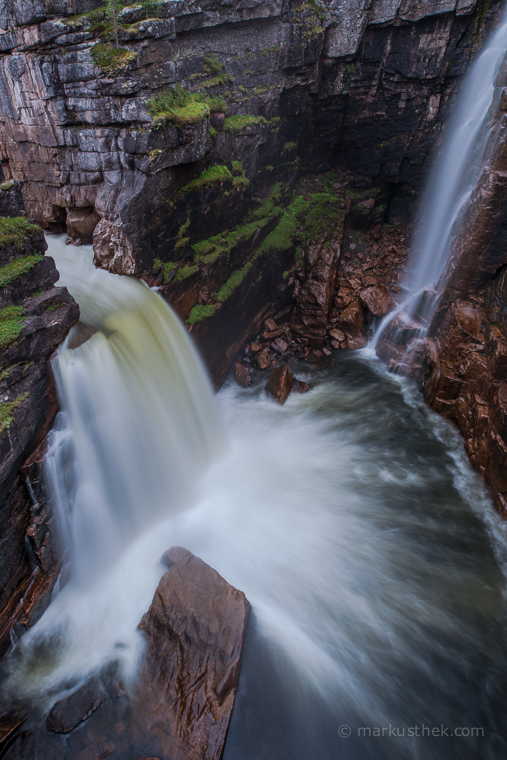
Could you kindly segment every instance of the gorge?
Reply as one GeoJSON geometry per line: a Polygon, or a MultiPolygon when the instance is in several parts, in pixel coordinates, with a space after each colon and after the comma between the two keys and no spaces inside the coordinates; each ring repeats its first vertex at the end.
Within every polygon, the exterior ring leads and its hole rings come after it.
{"type": "Polygon", "coordinates": [[[75,759],[273,758],[496,757],[504,756],[506,512],[505,265],[505,10],[499,3],[464,0],[199,4],[177,0],[116,7],[114,24],[100,0],[6,1],[0,9],[0,152],[4,182],[0,186],[0,298],[2,497],[1,520],[0,757],[75,759]],[[426,289],[410,311],[404,306],[423,247],[433,261],[442,243],[443,261],[420,281],[426,289]],[[453,191],[434,194],[438,223],[418,195],[433,162],[453,191]],[[445,123],[452,114],[470,128],[469,144],[445,123]],[[376,333],[383,365],[366,347],[376,333]]]}

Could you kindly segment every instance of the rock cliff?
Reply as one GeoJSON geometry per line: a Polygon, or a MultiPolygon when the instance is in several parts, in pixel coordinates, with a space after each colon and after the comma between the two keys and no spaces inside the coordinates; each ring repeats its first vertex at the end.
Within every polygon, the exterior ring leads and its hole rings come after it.
{"type": "MultiPolygon", "coordinates": [[[[60,552],[55,546],[55,532],[49,529],[52,521],[44,495],[40,464],[43,451],[38,449],[51,425],[57,408],[56,392],[49,364],[50,356],[80,315],[77,305],[64,288],[53,287],[59,276],[52,259],[43,255],[47,246],[42,231],[23,216],[0,218],[0,529],[0,604],[1,614],[0,635],[0,661],[9,648],[13,639],[21,633],[30,616],[34,620],[42,611],[41,603],[56,577],[60,552]]],[[[15,193],[17,188],[11,187],[1,193],[15,193]]],[[[14,208],[17,201],[12,197],[8,203],[14,208]]]]}
{"type": "MultiPolygon", "coordinates": [[[[113,44],[114,32],[98,0],[5,2],[0,17],[0,153],[5,176],[20,181],[28,215],[47,228],[66,226],[72,239],[94,239],[97,263],[114,271],[134,274],[157,286],[192,328],[217,382],[222,380],[241,344],[256,332],[269,311],[286,300],[282,276],[296,265],[292,245],[298,225],[287,231],[285,212],[296,199],[295,182],[305,174],[340,169],[352,170],[358,190],[374,187],[381,197],[381,216],[393,222],[407,219],[425,169],[425,158],[436,142],[458,80],[500,4],[470,0],[333,0],[329,3],[243,0],[225,5],[212,0],[154,3],[149,19],[141,6],[129,5],[119,14],[118,48],[113,44]]],[[[293,324],[308,322],[309,306],[299,299],[293,324]]],[[[322,278],[323,261],[309,279],[322,278]]],[[[309,243],[318,247],[322,228],[309,243]]],[[[326,327],[321,313],[317,332],[326,327]]]]}

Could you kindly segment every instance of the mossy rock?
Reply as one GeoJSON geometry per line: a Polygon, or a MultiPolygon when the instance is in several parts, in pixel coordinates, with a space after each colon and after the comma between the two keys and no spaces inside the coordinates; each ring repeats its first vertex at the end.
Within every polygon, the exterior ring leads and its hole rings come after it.
{"type": "Polygon", "coordinates": [[[98,43],[91,48],[90,53],[92,59],[95,64],[105,72],[109,74],[113,74],[123,70],[129,64],[137,59],[137,52],[128,50],[124,48],[117,48],[104,43],[98,43]]]}
{"type": "Polygon", "coordinates": [[[13,245],[22,246],[27,238],[35,236],[42,230],[36,225],[31,223],[24,217],[2,218],[0,220],[0,246],[13,245]]]}

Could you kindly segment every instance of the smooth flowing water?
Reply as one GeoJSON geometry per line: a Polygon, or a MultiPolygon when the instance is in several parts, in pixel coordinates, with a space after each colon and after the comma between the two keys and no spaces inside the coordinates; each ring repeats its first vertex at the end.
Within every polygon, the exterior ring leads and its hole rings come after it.
{"type": "MultiPolygon", "coordinates": [[[[240,686],[225,751],[225,760],[329,760],[336,758],[499,758],[505,755],[503,706],[507,697],[507,667],[505,650],[506,526],[495,514],[489,497],[469,465],[461,441],[449,425],[426,408],[414,386],[392,375],[375,359],[343,351],[327,369],[294,368],[312,386],[308,394],[291,396],[283,408],[264,395],[264,377],[246,391],[228,383],[213,401],[199,363],[180,325],[159,297],[137,281],[92,270],[90,249],[66,248],[54,237],[49,245],[67,285],[82,304],[83,321],[99,331],[77,349],[75,334],[59,352],[59,385],[65,410],[53,440],[52,479],[65,533],[70,541],[71,579],[56,596],[43,618],[17,645],[7,687],[48,706],[71,679],[79,679],[110,661],[119,661],[127,678],[133,676],[142,645],[136,626],[149,604],[163,570],[159,556],[172,545],[186,546],[244,592],[255,610],[246,643],[240,686]],[[101,551],[109,541],[99,541],[99,562],[87,580],[85,558],[79,559],[79,525],[87,542],[104,529],[114,552],[101,551]],[[108,478],[109,450],[116,452],[115,468],[108,478]],[[91,480],[81,495],[81,478],[91,480]],[[126,494],[123,476],[133,485],[126,494]],[[176,435],[187,458],[183,463],[176,435]]],[[[120,760],[138,760],[140,748],[131,748],[120,760]]]]}
{"type": "Polygon", "coordinates": [[[412,266],[408,270],[405,283],[408,294],[395,310],[381,322],[371,345],[375,348],[384,330],[396,314],[404,311],[410,319],[414,319],[421,329],[421,338],[431,322],[438,299],[445,285],[445,272],[453,239],[456,235],[462,213],[485,167],[496,149],[496,133],[492,119],[499,115],[504,87],[498,85],[499,72],[505,67],[507,48],[507,9],[498,27],[489,38],[474,64],[470,67],[448,123],[445,128],[444,142],[429,175],[413,244],[415,254],[412,266]]]}

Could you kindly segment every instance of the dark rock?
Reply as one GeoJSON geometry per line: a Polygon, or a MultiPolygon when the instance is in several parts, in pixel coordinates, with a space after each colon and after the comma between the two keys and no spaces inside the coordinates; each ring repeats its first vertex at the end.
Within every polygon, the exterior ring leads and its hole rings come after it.
{"type": "Polygon", "coordinates": [[[263,370],[267,369],[267,367],[271,366],[271,360],[267,351],[265,349],[256,354],[253,360],[258,369],[263,370]]]}
{"type": "Polygon", "coordinates": [[[46,726],[47,730],[59,733],[67,733],[71,731],[83,721],[87,719],[101,705],[105,698],[105,695],[97,679],[92,678],[76,691],[55,703],[46,720],[46,726]]]}
{"type": "Polygon", "coordinates": [[[292,392],[302,393],[306,393],[310,390],[310,386],[305,382],[295,378],[293,379],[292,388],[292,392]]]}
{"type": "Polygon", "coordinates": [[[394,307],[394,302],[387,289],[381,286],[372,286],[360,292],[360,298],[363,304],[368,308],[370,312],[376,316],[383,316],[390,312],[394,307]]]}
{"type": "Polygon", "coordinates": [[[293,383],[293,378],[287,366],[273,368],[268,381],[265,387],[266,391],[277,399],[280,404],[284,404],[288,397],[291,391],[293,383]]]}
{"type": "Polygon", "coordinates": [[[67,232],[72,239],[78,239],[86,243],[91,243],[93,239],[94,231],[101,218],[96,212],[92,206],[87,208],[73,209],[69,210],[66,218],[67,232]]]}
{"type": "Polygon", "coordinates": [[[198,758],[205,760],[219,760],[222,753],[238,683],[241,652],[249,614],[249,605],[243,593],[233,588],[215,571],[191,553],[177,547],[166,554],[174,564],[161,579],[149,611],[143,618],[140,627],[146,638],[147,654],[145,667],[136,686],[137,702],[136,724],[146,731],[161,757],[198,758]]]}
{"type": "Polygon", "coordinates": [[[236,383],[240,386],[246,388],[250,386],[252,382],[252,378],[249,371],[245,366],[238,362],[234,363],[234,371],[236,383]]]}
{"type": "Polygon", "coordinates": [[[366,345],[367,340],[364,334],[365,322],[364,310],[359,300],[355,300],[342,312],[340,325],[346,337],[348,347],[352,349],[362,348],[366,345]]]}

